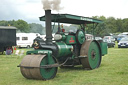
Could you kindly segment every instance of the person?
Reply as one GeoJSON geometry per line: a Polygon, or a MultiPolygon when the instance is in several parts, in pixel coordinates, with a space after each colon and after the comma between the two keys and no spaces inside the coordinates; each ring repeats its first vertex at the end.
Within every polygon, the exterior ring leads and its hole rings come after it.
{"type": "Polygon", "coordinates": [[[12,47],[7,47],[6,50],[6,55],[10,55],[14,52],[13,51],[12,47]]]}

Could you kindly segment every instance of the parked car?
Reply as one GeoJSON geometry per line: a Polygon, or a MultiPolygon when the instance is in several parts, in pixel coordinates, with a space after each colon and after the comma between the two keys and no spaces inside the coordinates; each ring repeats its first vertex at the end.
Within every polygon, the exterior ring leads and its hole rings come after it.
{"type": "Polygon", "coordinates": [[[95,37],[95,40],[104,40],[100,37],[95,37]]]}
{"type": "Polygon", "coordinates": [[[107,42],[108,47],[115,47],[115,39],[111,36],[104,36],[103,41],[103,42],[107,42]]]}
{"type": "Polygon", "coordinates": [[[128,35],[121,34],[119,36],[118,34],[117,41],[118,42],[124,37],[128,35]]]}
{"type": "Polygon", "coordinates": [[[121,39],[118,44],[118,48],[123,48],[124,46],[124,48],[127,47],[128,47],[128,37],[125,37],[121,39]]]}

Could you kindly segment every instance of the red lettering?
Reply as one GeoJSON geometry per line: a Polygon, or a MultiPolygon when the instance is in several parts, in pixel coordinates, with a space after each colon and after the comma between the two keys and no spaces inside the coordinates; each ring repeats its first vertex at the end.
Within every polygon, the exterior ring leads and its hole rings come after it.
{"type": "Polygon", "coordinates": [[[74,43],[75,42],[71,36],[71,40],[69,40],[69,43],[74,43]]]}
{"type": "Polygon", "coordinates": [[[68,41],[71,43],[72,43],[76,42],[73,40],[68,41]]]}

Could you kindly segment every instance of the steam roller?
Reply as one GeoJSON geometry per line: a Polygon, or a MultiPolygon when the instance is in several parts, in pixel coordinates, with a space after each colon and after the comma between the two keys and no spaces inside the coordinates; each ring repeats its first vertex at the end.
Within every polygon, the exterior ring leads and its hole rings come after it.
{"type": "Polygon", "coordinates": [[[33,42],[33,46],[34,50],[27,51],[26,54],[26,55],[22,60],[18,67],[20,67],[21,74],[26,78],[29,79],[33,79],[48,80],[54,78],[56,75],[58,67],[73,67],[77,65],[81,65],[84,67],[82,68],[93,69],[97,68],[100,66],[102,57],[103,56],[106,54],[107,54],[107,43],[106,43],[102,41],[93,40],[89,40],[85,34],[86,30],[85,31],[86,25],[84,24],[91,24],[96,25],[93,27],[95,27],[100,23],[103,21],[95,19],[86,17],[73,15],[69,14],[51,14],[51,10],[45,10],[45,16],[40,17],[40,21],[45,21],[46,25],[46,40],[43,39],[39,37],[35,38],[33,42]],[[62,24],[60,27],[60,23],[66,23],[80,25],[80,28],[75,31],[70,31],[66,32],[62,24]],[[56,28],[52,29],[52,27],[51,22],[58,23],[58,26],[57,31],[54,36],[53,38],[52,34],[52,31],[56,28]]]}

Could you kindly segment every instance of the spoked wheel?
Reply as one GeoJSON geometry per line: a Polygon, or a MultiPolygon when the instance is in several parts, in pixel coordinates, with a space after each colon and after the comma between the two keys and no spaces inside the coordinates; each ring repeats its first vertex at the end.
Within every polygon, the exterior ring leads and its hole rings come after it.
{"type": "MultiPolygon", "coordinates": [[[[25,78],[32,79],[39,79],[48,80],[54,78],[57,72],[57,67],[45,68],[41,68],[42,65],[48,65],[49,61],[48,63],[48,57],[45,55],[28,55],[24,57],[20,65],[20,69],[22,74],[25,78]]],[[[50,64],[55,64],[56,62],[56,61],[53,56],[52,58],[51,56],[50,60],[50,64]]]]}
{"type": "Polygon", "coordinates": [[[86,41],[82,44],[80,54],[81,55],[86,56],[82,58],[81,57],[81,62],[83,67],[85,68],[94,69],[99,67],[101,62],[101,52],[100,47],[97,41],[93,40],[93,42],[91,39],[90,41],[86,41]]]}

